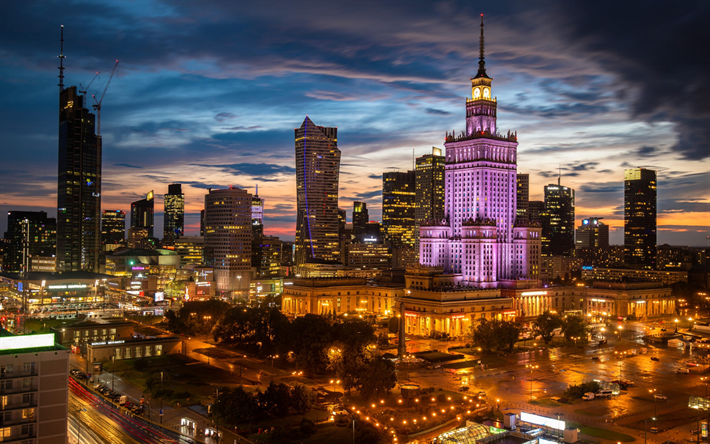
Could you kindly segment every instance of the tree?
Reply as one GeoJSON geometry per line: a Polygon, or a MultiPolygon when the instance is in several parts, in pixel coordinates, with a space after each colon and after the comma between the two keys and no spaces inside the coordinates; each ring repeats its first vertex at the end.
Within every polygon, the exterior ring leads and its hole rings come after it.
{"type": "Polygon", "coordinates": [[[395,386],[397,381],[394,364],[390,361],[379,357],[375,357],[366,364],[362,369],[359,380],[360,382],[360,392],[363,397],[367,399],[373,396],[379,397],[384,396],[395,386]]]}
{"type": "Polygon", "coordinates": [[[585,393],[590,392],[595,393],[601,388],[599,384],[595,381],[589,381],[581,384],[575,385],[570,385],[564,393],[568,399],[578,399],[583,397],[585,393]]]}
{"type": "Polygon", "coordinates": [[[289,413],[291,401],[291,390],[288,385],[281,383],[277,384],[271,381],[266,391],[257,395],[259,403],[259,405],[264,413],[274,416],[279,417],[285,416],[289,413]]]}
{"type": "Polygon", "coordinates": [[[292,351],[299,366],[313,373],[319,374],[324,371],[328,363],[327,354],[333,341],[332,328],[326,319],[317,315],[308,314],[303,317],[299,317],[284,326],[283,331],[276,336],[277,345],[280,353],[285,355],[292,351]]]}
{"type": "Polygon", "coordinates": [[[587,327],[585,319],[581,316],[568,316],[563,319],[561,327],[563,335],[568,342],[571,338],[576,337],[586,340],[588,327],[587,327]]]}
{"type": "Polygon", "coordinates": [[[247,422],[251,422],[257,414],[259,409],[256,398],[253,393],[248,393],[240,386],[233,389],[223,388],[215,405],[215,414],[226,421],[228,423],[236,425],[247,422]]]}
{"type": "Polygon", "coordinates": [[[298,383],[291,391],[291,402],[290,400],[291,408],[294,413],[303,414],[307,413],[311,409],[314,398],[314,393],[305,386],[298,383]]]}
{"type": "Polygon", "coordinates": [[[395,334],[399,334],[400,318],[396,317],[392,317],[391,316],[388,322],[388,329],[389,333],[395,334]]]}
{"type": "Polygon", "coordinates": [[[494,321],[494,332],[495,330],[498,344],[498,349],[504,349],[502,350],[512,351],[522,332],[522,326],[520,323],[513,321],[494,321]]]}
{"type": "Polygon", "coordinates": [[[546,311],[538,316],[533,322],[533,334],[536,336],[541,336],[546,345],[550,342],[554,336],[554,330],[562,326],[562,320],[560,316],[549,312],[550,311],[546,311]]]}
{"type": "Polygon", "coordinates": [[[485,318],[479,318],[474,326],[471,327],[471,340],[485,351],[489,351],[496,346],[496,339],[494,326],[492,322],[485,318]]]}

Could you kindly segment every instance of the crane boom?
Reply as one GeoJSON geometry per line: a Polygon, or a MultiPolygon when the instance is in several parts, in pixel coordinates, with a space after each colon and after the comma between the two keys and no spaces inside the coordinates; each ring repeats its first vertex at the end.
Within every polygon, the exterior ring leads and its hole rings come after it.
{"type": "Polygon", "coordinates": [[[86,101],[86,95],[88,90],[100,73],[100,72],[97,71],[95,75],[86,87],[85,87],[80,82],[80,88],[82,88],[78,91],[84,95],[84,101],[86,101]]]}
{"type": "Polygon", "coordinates": [[[94,98],[94,103],[93,107],[97,112],[97,137],[101,138],[101,110],[102,102],[106,93],[110,83],[116,71],[119,62],[117,59],[114,67],[104,89],[100,99],[97,102],[95,94],[91,96],[94,98]]]}

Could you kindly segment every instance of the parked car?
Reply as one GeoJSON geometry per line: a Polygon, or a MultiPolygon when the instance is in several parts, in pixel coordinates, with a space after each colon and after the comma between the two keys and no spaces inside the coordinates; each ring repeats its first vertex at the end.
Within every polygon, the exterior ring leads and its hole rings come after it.
{"type": "Polygon", "coordinates": [[[651,357],[650,359],[653,361],[659,362],[661,360],[657,357],[651,357]]]}
{"type": "Polygon", "coordinates": [[[691,371],[687,368],[679,368],[678,370],[677,368],[677,373],[682,374],[689,374],[690,372],[691,371]]]}
{"type": "Polygon", "coordinates": [[[595,356],[591,358],[593,360],[591,361],[599,362],[600,360],[601,359],[597,356],[595,356]]]}
{"type": "Polygon", "coordinates": [[[463,392],[470,390],[470,387],[468,386],[462,386],[458,388],[458,391],[463,392]]]}
{"type": "Polygon", "coordinates": [[[656,399],[667,400],[667,396],[666,396],[662,394],[654,394],[654,398],[656,399]]]}
{"type": "Polygon", "coordinates": [[[477,396],[480,397],[486,397],[486,392],[484,391],[479,391],[477,396]]]}

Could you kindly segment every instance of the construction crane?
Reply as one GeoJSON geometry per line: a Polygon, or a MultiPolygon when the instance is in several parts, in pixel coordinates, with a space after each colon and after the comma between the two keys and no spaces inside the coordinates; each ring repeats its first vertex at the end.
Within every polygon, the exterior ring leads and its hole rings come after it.
{"type": "Polygon", "coordinates": [[[97,102],[96,96],[92,95],[94,102],[93,109],[97,111],[97,132],[96,134],[100,139],[101,135],[101,110],[102,102],[107,90],[110,83],[116,71],[119,62],[117,59],[116,62],[109,78],[104,89],[100,99],[97,102]]]}
{"type": "Polygon", "coordinates": [[[88,90],[92,84],[96,79],[100,73],[100,72],[97,71],[95,75],[91,80],[85,88],[81,82],[80,84],[80,88],[82,88],[78,91],[84,95],[84,101],[86,105],[86,95],[88,90]]]}

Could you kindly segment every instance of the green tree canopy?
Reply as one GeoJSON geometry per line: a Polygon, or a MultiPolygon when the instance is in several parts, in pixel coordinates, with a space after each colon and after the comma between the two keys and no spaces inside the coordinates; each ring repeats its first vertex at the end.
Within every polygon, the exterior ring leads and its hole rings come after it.
{"type": "Polygon", "coordinates": [[[533,322],[533,334],[536,336],[540,336],[547,345],[550,342],[554,336],[554,330],[562,326],[562,319],[558,314],[554,314],[549,311],[546,311],[538,316],[533,322]]]}

